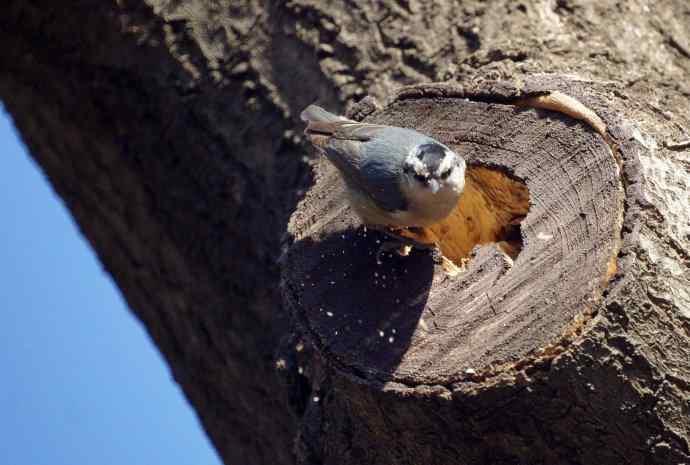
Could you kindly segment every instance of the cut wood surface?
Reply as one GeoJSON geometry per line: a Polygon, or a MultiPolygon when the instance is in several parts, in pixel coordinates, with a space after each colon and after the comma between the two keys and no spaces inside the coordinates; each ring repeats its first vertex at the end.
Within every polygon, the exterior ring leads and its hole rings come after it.
{"type": "MultiPolygon", "coordinates": [[[[365,121],[414,128],[450,146],[469,162],[468,186],[450,218],[430,230],[446,256],[457,260],[474,250],[465,271],[451,278],[433,263],[428,251],[418,250],[408,257],[389,256],[377,265],[376,250],[387,237],[376,231],[367,231],[346,204],[339,176],[329,162],[318,163],[316,183],[294,213],[290,228],[296,239],[285,266],[286,294],[306,332],[328,361],[353,376],[382,382],[395,381],[406,385],[445,384],[487,377],[529,359],[534,361],[554,351],[600,300],[618,251],[622,218],[622,189],[617,162],[609,145],[593,127],[560,113],[520,107],[503,98],[504,103],[490,102],[491,95],[473,99],[458,95],[425,97],[423,91],[415,98],[403,94],[381,111],[371,114],[365,121]],[[513,259],[505,256],[496,244],[510,223],[520,222],[522,249],[513,259]],[[523,181],[529,192],[518,188],[523,181]]],[[[437,95],[441,87],[430,87],[437,95]]]]}

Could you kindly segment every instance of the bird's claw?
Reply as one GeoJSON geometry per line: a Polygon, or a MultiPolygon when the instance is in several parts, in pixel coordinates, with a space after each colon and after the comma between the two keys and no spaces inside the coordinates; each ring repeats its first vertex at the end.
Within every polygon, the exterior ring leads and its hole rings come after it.
{"type": "Polygon", "coordinates": [[[411,252],[413,245],[400,240],[395,239],[393,240],[388,240],[382,243],[378,249],[376,256],[376,261],[377,265],[382,265],[381,255],[388,252],[395,251],[399,256],[407,257],[411,252]]]}
{"type": "Polygon", "coordinates": [[[376,261],[378,265],[382,265],[381,255],[385,253],[394,251],[399,255],[405,257],[409,256],[413,247],[424,247],[424,244],[420,244],[413,239],[402,234],[405,229],[387,227],[375,228],[388,236],[388,240],[385,240],[380,246],[376,254],[376,261]]]}

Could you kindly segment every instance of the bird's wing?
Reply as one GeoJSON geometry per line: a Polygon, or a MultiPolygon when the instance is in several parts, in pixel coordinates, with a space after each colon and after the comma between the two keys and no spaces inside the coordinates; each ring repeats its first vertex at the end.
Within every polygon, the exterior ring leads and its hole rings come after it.
{"type": "Polygon", "coordinates": [[[316,105],[311,104],[303,111],[300,116],[303,121],[308,122],[304,132],[308,137],[314,134],[316,134],[332,136],[339,126],[348,123],[353,123],[355,122],[348,119],[331,113],[316,105]]]}
{"type": "Polygon", "coordinates": [[[324,147],[324,151],[329,159],[340,169],[351,188],[355,188],[369,196],[380,209],[391,212],[407,209],[407,202],[400,188],[401,169],[402,167],[398,160],[391,156],[391,150],[377,140],[362,140],[338,138],[333,137],[324,147]]]}

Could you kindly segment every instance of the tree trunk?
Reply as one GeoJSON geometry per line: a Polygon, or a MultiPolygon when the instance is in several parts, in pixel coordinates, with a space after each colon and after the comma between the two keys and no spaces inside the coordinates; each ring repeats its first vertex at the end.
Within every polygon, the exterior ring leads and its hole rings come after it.
{"type": "MultiPolygon", "coordinates": [[[[0,95],[28,146],[168,362],[225,463],[690,463],[690,217],[688,199],[690,159],[682,141],[690,137],[690,7],[684,0],[607,2],[589,0],[370,2],[150,1],[77,2],[10,0],[1,19],[0,95]],[[530,209],[520,226],[523,243],[514,261],[489,244],[479,248],[462,275],[446,279],[423,252],[385,259],[379,268],[368,254],[372,237],[357,238],[356,222],[338,204],[336,178],[320,163],[314,185],[297,114],[315,99],[330,110],[421,127],[459,146],[475,166],[502,170],[529,188],[530,209]],[[552,90],[576,98],[602,118],[607,130],[601,133],[570,115],[532,109],[552,90]],[[365,273],[398,272],[395,292],[361,278],[355,289],[367,289],[372,302],[359,307],[363,294],[344,287],[346,265],[365,273]],[[293,240],[289,233],[299,234],[283,262],[287,296],[298,326],[296,333],[281,302],[278,259],[293,240]],[[320,316],[318,298],[352,313],[347,335],[342,313],[320,316]],[[306,215],[289,218],[308,187],[307,199],[325,193],[306,215]],[[293,278],[311,269],[319,273],[318,294],[293,278]],[[398,312],[394,326],[378,326],[413,294],[424,298],[398,312]],[[320,262],[322,249],[345,251],[349,261],[320,262]],[[442,111],[450,105],[484,126],[470,126],[442,111]],[[415,87],[393,100],[400,86],[448,80],[445,86],[415,87]],[[370,101],[354,106],[367,93],[388,105],[380,112],[370,101]],[[466,276],[477,276],[474,295],[466,276]],[[546,72],[568,76],[532,76],[546,72]]],[[[476,193],[485,186],[475,171],[476,193]]]]}

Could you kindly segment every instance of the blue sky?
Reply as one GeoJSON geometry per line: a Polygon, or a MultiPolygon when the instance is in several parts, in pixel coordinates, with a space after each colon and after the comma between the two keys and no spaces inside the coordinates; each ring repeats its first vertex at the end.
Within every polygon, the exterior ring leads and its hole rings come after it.
{"type": "Polygon", "coordinates": [[[15,465],[145,465],[160,464],[219,465],[220,461],[202,431],[195,415],[142,326],[128,310],[118,291],[75,226],[69,214],[17,137],[9,117],[0,104],[0,285],[0,463],[15,465]]]}

